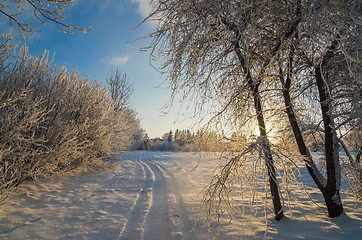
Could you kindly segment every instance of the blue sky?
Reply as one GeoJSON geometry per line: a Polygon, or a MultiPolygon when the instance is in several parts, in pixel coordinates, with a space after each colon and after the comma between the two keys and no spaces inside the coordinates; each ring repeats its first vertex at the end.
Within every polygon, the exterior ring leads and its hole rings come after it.
{"type": "MultiPolygon", "coordinates": [[[[119,68],[126,73],[133,84],[134,91],[131,100],[131,107],[137,111],[143,127],[150,137],[160,137],[170,130],[181,129],[189,127],[191,122],[182,115],[178,116],[179,107],[175,105],[165,117],[160,108],[165,106],[171,96],[166,84],[158,87],[165,78],[150,65],[149,53],[138,51],[140,47],[146,46],[149,40],[141,40],[134,43],[128,43],[151,32],[153,28],[152,23],[146,23],[132,31],[134,27],[138,25],[150,10],[149,0],[75,0],[73,5],[65,16],[68,23],[73,23],[79,26],[86,26],[90,25],[93,30],[85,34],[78,32],[71,34],[58,33],[55,24],[48,22],[46,26],[37,25],[40,32],[30,39],[29,48],[30,55],[37,57],[41,55],[44,49],[48,50],[51,57],[55,52],[54,63],[57,67],[65,64],[69,70],[77,69],[83,77],[89,76],[100,82],[104,82],[107,74],[111,73],[112,68],[119,68]]],[[[7,24],[1,23],[0,27],[2,34],[8,30],[7,24]]],[[[20,41],[22,37],[14,36],[20,41]]],[[[32,13],[30,10],[29,17],[32,13]]]]}

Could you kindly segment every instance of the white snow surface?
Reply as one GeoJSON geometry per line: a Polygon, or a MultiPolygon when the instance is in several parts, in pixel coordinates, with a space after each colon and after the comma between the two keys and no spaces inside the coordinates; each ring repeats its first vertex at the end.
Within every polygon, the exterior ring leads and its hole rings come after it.
{"type": "Polygon", "coordinates": [[[311,187],[310,194],[319,205],[319,207],[304,195],[294,200],[292,212],[285,206],[286,217],[278,222],[274,220],[272,212],[267,214],[268,228],[266,232],[264,212],[253,217],[253,221],[244,221],[238,216],[231,222],[223,223],[219,233],[217,229],[210,232],[194,223],[197,216],[201,190],[210,180],[214,169],[212,160],[206,161],[190,153],[177,153],[137,151],[120,153],[116,158],[111,169],[94,173],[73,173],[66,176],[27,182],[21,185],[13,196],[0,206],[0,239],[106,239],[139,240],[193,239],[197,240],[212,239],[356,239],[362,236],[362,203],[356,201],[344,194],[342,196],[345,212],[342,216],[334,219],[328,219],[321,195],[317,189],[311,187]]]}

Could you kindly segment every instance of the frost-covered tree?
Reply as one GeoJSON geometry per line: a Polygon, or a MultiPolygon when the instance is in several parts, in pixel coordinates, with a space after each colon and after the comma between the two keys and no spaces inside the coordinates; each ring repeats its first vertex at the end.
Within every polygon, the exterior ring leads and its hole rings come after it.
{"type": "Polygon", "coordinates": [[[170,131],[167,138],[168,142],[173,142],[173,133],[171,129],[170,131]]]}
{"type": "Polygon", "coordinates": [[[54,0],[8,0],[6,1],[0,1],[0,13],[2,16],[3,21],[8,21],[11,27],[15,26],[22,35],[27,38],[37,32],[37,29],[33,26],[34,22],[40,22],[45,25],[47,21],[48,22],[52,22],[56,24],[58,31],[71,33],[75,30],[81,31],[85,33],[90,27],[80,27],[73,24],[68,24],[64,22],[66,10],[72,3],[75,0],[60,0],[62,1],[54,0]],[[33,21],[34,20],[28,21],[27,18],[27,13],[32,11],[34,16],[33,17],[37,20],[33,21]]]}
{"type": "Polygon", "coordinates": [[[171,130],[168,132],[163,134],[162,137],[163,140],[167,140],[169,142],[173,142],[174,137],[173,134],[172,130],[171,130]]]}
{"type": "MultiPolygon", "coordinates": [[[[154,32],[149,35],[153,40],[150,50],[154,57],[158,54],[166,59],[162,68],[168,74],[169,84],[174,96],[181,94],[183,99],[190,98],[195,102],[195,113],[203,113],[208,106],[213,117],[210,122],[217,126],[224,125],[244,130],[248,123],[256,123],[259,129],[259,135],[255,142],[240,150],[241,154],[226,162],[221,172],[213,180],[206,194],[208,207],[220,216],[223,211],[221,206],[229,205],[232,198],[229,187],[233,185],[232,180],[245,174],[241,168],[247,169],[247,157],[257,154],[264,159],[271,189],[275,215],[278,220],[283,216],[279,195],[275,164],[282,168],[288,165],[279,158],[278,163],[274,160],[266,126],[282,113],[287,112],[287,123],[292,131],[306,166],[313,179],[323,194],[330,218],[339,216],[343,211],[339,190],[341,181],[340,160],[338,153],[339,131],[343,125],[350,129],[359,128],[360,116],[360,89],[360,35],[361,10],[357,0],[339,1],[294,0],[285,2],[279,1],[233,1],[217,0],[209,1],[170,1],[154,1],[154,12],[146,19],[158,21],[154,32]],[[300,120],[296,113],[306,113],[316,117],[314,123],[323,136],[324,142],[326,170],[325,175],[316,168],[304,141],[305,133],[300,128],[300,120]],[[304,102],[308,108],[304,112],[299,108],[304,102]],[[308,94],[312,97],[301,98],[308,94]],[[337,96],[342,101],[335,101],[337,96]]],[[[246,173],[254,177],[258,174],[246,173]]],[[[251,140],[251,134],[245,138],[251,140]]],[[[280,175],[284,185],[284,176],[280,175]]]]}
{"type": "MultiPolygon", "coordinates": [[[[276,176],[276,172],[265,123],[261,91],[261,85],[263,81],[265,68],[269,63],[271,57],[276,50],[271,47],[264,46],[263,49],[256,49],[251,43],[259,40],[262,29],[268,25],[263,9],[267,10],[263,2],[251,4],[241,1],[155,1],[155,11],[148,17],[157,19],[159,24],[154,32],[149,36],[154,39],[150,47],[153,54],[159,53],[166,58],[163,68],[169,70],[169,82],[174,95],[180,92],[187,97],[195,97],[196,101],[203,103],[215,98],[219,107],[221,106],[218,116],[231,111],[231,119],[242,121],[250,116],[254,114],[260,133],[257,143],[261,146],[262,156],[266,165],[274,209],[275,217],[278,221],[283,217],[283,213],[276,176]],[[256,31],[249,31],[248,26],[256,25],[256,31]],[[254,51],[260,52],[263,56],[256,58],[254,51]],[[254,64],[254,60],[259,62],[254,64]]],[[[205,104],[196,104],[202,108],[205,104]]]]}
{"type": "MultiPolygon", "coordinates": [[[[343,211],[340,195],[341,170],[339,152],[339,143],[348,152],[341,138],[346,133],[354,129],[361,129],[356,122],[361,122],[361,114],[354,110],[361,107],[360,61],[357,57],[360,55],[361,45],[359,34],[360,9],[355,5],[356,1],[315,1],[307,2],[297,1],[297,5],[291,7],[295,9],[295,18],[300,20],[298,27],[288,40],[281,44],[281,49],[273,65],[282,85],[282,94],[285,105],[285,110],[299,150],[304,159],[306,167],[314,181],[322,193],[325,200],[329,216],[334,217],[339,216],[343,211]],[[315,122],[315,132],[320,132],[324,141],[324,153],[326,168],[325,176],[318,170],[307,146],[305,133],[300,128],[301,122],[296,115],[296,105],[298,101],[303,102],[300,95],[304,95],[304,102],[308,104],[309,117],[313,111],[315,122]]],[[[360,173],[359,166],[352,159],[351,163],[359,176],[360,173]]],[[[355,181],[361,190],[361,183],[355,181]]]]}
{"type": "Polygon", "coordinates": [[[117,111],[121,111],[126,109],[128,107],[131,95],[133,91],[132,86],[132,85],[127,77],[126,73],[122,73],[122,71],[117,68],[116,70],[112,72],[110,76],[106,78],[106,81],[108,85],[108,88],[110,92],[112,100],[115,102],[115,107],[117,111]]]}

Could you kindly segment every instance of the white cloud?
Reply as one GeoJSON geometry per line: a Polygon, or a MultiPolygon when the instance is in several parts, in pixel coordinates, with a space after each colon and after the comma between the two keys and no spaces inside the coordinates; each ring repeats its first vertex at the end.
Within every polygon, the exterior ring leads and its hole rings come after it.
{"type": "Polygon", "coordinates": [[[109,57],[107,62],[111,65],[121,65],[126,64],[129,58],[129,56],[111,56],[113,57],[109,57]]]}
{"type": "Polygon", "coordinates": [[[138,3],[138,10],[140,14],[144,17],[147,17],[151,12],[152,11],[152,7],[150,3],[152,1],[148,0],[130,0],[133,2],[138,3]]]}

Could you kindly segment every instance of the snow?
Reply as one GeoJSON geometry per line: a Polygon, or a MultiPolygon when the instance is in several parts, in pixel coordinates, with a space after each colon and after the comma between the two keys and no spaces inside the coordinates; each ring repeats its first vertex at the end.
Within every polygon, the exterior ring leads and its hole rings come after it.
{"type": "Polygon", "coordinates": [[[285,206],[286,217],[278,222],[274,220],[272,212],[266,214],[262,211],[252,218],[243,219],[237,216],[231,223],[223,222],[219,233],[217,228],[210,232],[205,228],[195,226],[194,222],[199,211],[199,201],[202,197],[199,193],[211,179],[214,164],[213,160],[206,161],[190,153],[178,153],[137,151],[120,153],[111,169],[95,173],[73,173],[66,176],[28,182],[20,186],[16,194],[0,206],[0,239],[151,239],[272,239],[354,239],[362,234],[362,203],[358,202],[342,193],[342,199],[346,213],[336,219],[328,219],[321,195],[315,187],[308,187],[311,195],[319,207],[304,194],[300,194],[292,203],[292,210],[285,206]],[[265,217],[269,224],[266,232],[265,217]]]}

